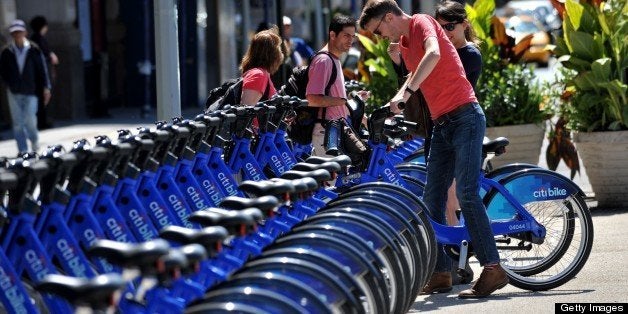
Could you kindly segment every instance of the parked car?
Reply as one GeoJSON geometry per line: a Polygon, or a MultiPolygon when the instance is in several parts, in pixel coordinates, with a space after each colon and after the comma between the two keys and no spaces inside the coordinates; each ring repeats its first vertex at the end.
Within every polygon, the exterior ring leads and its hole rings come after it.
{"type": "Polygon", "coordinates": [[[541,23],[543,29],[549,33],[557,29],[561,28],[561,24],[562,22],[556,11],[553,7],[549,0],[512,0],[507,3],[496,11],[497,15],[509,18],[512,16],[528,15],[532,16],[541,23]]]}
{"type": "Polygon", "coordinates": [[[356,80],[359,78],[358,71],[358,63],[361,55],[360,50],[352,46],[349,51],[341,56],[341,63],[343,68],[343,72],[345,79],[350,80],[356,80]]]}
{"type": "Polygon", "coordinates": [[[515,42],[518,43],[521,39],[530,34],[533,34],[530,47],[523,56],[523,60],[530,62],[537,62],[541,66],[547,66],[551,55],[550,51],[545,49],[548,44],[550,44],[550,37],[538,20],[531,16],[527,15],[512,16],[504,22],[507,34],[515,38],[515,42]]]}

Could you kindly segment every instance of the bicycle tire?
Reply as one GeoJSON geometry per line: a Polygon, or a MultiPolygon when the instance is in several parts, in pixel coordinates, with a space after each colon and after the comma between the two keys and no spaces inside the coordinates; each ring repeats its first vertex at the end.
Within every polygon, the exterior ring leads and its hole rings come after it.
{"type": "Polygon", "coordinates": [[[359,208],[368,210],[370,212],[383,212],[378,215],[390,215],[394,217],[403,224],[405,225],[407,232],[394,227],[401,236],[405,237],[411,245],[409,249],[411,250],[413,257],[412,280],[412,284],[411,295],[416,295],[429,274],[424,271],[429,261],[428,254],[428,243],[424,236],[420,227],[410,219],[402,214],[404,212],[398,209],[401,205],[405,205],[398,200],[386,194],[375,191],[354,191],[347,194],[347,198],[338,199],[329,203],[330,206],[336,206],[341,207],[346,206],[350,207],[355,206],[359,208]],[[389,204],[387,206],[381,204],[389,204]]]}
{"type": "MultiPolygon", "coordinates": [[[[526,249],[507,250],[503,248],[499,250],[503,265],[508,274],[511,284],[520,288],[534,291],[549,290],[560,286],[575,277],[585,264],[591,252],[593,240],[593,225],[590,212],[584,200],[582,191],[570,180],[559,174],[540,168],[522,170],[508,175],[499,181],[533,216],[538,222],[543,224],[548,231],[545,236],[543,243],[538,244],[530,243],[526,244],[520,235],[516,234],[512,237],[520,241],[517,247],[526,249]],[[545,189],[559,195],[541,197],[537,196],[543,187],[550,187],[545,189]]],[[[492,192],[487,194],[486,203],[487,209],[494,203],[499,204],[503,197],[498,193],[492,192]]]]}
{"type": "Polygon", "coordinates": [[[427,169],[425,164],[415,163],[410,162],[406,162],[395,165],[395,169],[401,174],[404,174],[417,179],[425,185],[427,174],[427,169]]]}
{"type": "Polygon", "coordinates": [[[425,161],[425,156],[424,147],[420,147],[414,152],[404,157],[404,162],[421,163],[425,161]]]}
{"type": "Polygon", "coordinates": [[[253,261],[249,262],[244,268],[255,265],[253,263],[259,259],[274,258],[278,257],[281,258],[285,257],[313,263],[325,269],[332,274],[332,278],[346,294],[350,304],[354,304],[359,313],[364,313],[366,310],[363,303],[365,298],[364,292],[360,288],[357,281],[345,270],[341,264],[327,256],[316,252],[297,249],[288,247],[284,248],[265,250],[261,256],[253,261]]]}
{"type": "Polygon", "coordinates": [[[351,313],[358,314],[357,309],[359,305],[348,300],[352,296],[345,291],[341,285],[333,280],[333,275],[327,270],[314,263],[298,259],[285,257],[273,258],[256,259],[254,264],[248,265],[240,272],[233,277],[233,279],[240,278],[241,274],[261,274],[270,279],[275,279],[277,274],[294,278],[301,283],[305,284],[333,313],[351,313]]]}
{"type": "Polygon", "coordinates": [[[427,272],[432,273],[435,267],[437,257],[436,253],[438,249],[434,230],[428,217],[427,216],[428,211],[425,205],[418,196],[415,195],[403,187],[383,182],[369,182],[354,186],[348,189],[347,192],[359,190],[369,190],[369,189],[385,191],[392,193],[398,198],[415,209],[415,213],[420,220],[416,222],[426,230],[425,234],[428,236],[430,245],[429,256],[430,261],[428,265],[427,272]]]}
{"type": "MultiPolygon", "coordinates": [[[[381,257],[384,264],[377,268],[388,280],[386,281],[392,307],[391,311],[396,313],[404,310],[407,302],[409,292],[406,288],[410,286],[406,281],[404,274],[408,274],[410,266],[403,257],[403,250],[402,246],[407,246],[404,239],[395,234],[394,230],[389,226],[380,218],[372,214],[359,209],[343,208],[336,207],[327,210],[312,217],[307,220],[307,224],[326,224],[350,230],[360,229],[362,234],[368,236],[362,241],[371,242],[375,245],[385,243],[385,246],[381,246],[374,253],[381,257]]],[[[357,231],[351,231],[358,235],[357,231]]]]}
{"type": "Polygon", "coordinates": [[[486,177],[498,180],[508,175],[520,170],[539,168],[539,166],[534,164],[524,163],[513,163],[498,167],[485,174],[486,177]]]}
{"type": "Polygon", "coordinates": [[[278,293],[269,290],[253,287],[231,287],[223,289],[209,291],[202,300],[194,302],[186,308],[185,313],[207,313],[204,307],[204,303],[211,304],[217,302],[232,302],[242,304],[269,312],[273,313],[277,313],[281,312],[286,313],[301,313],[305,310],[301,305],[293,301],[278,293]]]}
{"type": "Polygon", "coordinates": [[[187,310],[183,313],[190,314],[205,314],[207,313],[218,314],[273,314],[270,312],[264,311],[259,308],[245,304],[236,302],[231,302],[223,301],[221,302],[211,302],[205,303],[200,306],[196,307],[191,310],[187,310]]]}
{"type": "Polygon", "coordinates": [[[291,234],[279,238],[269,249],[292,248],[306,250],[313,250],[321,254],[329,256],[327,252],[331,251],[337,255],[338,262],[342,264],[355,278],[358,281],[359,287],[364,293],[367,304],[374,309],[368,312],[379,313],[388,313],[390,310],[390,297],[387,292],[387,283],[382,275],[370,261],[356,249],[337,239],[327,235],[317,234],[291,234]],[[349,262],[353,263],[351,266],[349,262]],[[349,267],[355,265],[355,267],[349,267]]]}
{"type": "Polygon", "coordinates": [[[280,294],[297,303],[307,312],[312,313],[323,313],[332,314],[333,310],[321,297],[321,295],[306,282],[302,282],[294,278],[279,273],[275,273],[271,276],[267,276],[267,272],[247,271],[237,274],[228,280],[215,289],[217,291],[235,287],[239,288],[254,287],[274,292],[280,294]]]}

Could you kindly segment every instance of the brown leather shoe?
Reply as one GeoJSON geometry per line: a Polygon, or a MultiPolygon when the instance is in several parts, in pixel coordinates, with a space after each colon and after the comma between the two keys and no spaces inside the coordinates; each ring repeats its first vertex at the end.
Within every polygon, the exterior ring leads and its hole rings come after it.
{"type": "Polygon", "coordinates": [[[483,298],[488,296],[495,291],[504,287],[508,284],[509,280],[506,274],[500,264],[491,269],[484,268],[480,276],[476,282],[471,289],[464,290],[458,294],[459,298],[483,298]]]}
{"type": "Polygon", "coordinates": [[[428,282],[424,287],[421,293],[422,294],[443,293],[448,292],[452,290],[452,279],[451,272],[438,272],[433,274],[428,282]]]}

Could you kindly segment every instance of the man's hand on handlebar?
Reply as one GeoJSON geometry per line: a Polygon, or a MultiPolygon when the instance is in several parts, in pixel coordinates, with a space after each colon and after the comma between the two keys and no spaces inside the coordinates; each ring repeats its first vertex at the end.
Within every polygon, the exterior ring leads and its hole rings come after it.
{"type": "Polygon", "coordinates": [[[398,97],[396,96],[390,100],[388,104],[389,104],[391,112],[396,115],[401,113],[403,109],[403,105],[399,106],[400,103],[404,103],[404,101],[403,96],[398,97]]]}

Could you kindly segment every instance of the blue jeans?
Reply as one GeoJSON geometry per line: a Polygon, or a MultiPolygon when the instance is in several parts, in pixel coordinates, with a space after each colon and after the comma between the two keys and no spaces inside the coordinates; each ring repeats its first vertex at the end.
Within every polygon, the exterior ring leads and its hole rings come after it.
{"type": "MultiPolygon", "coordinates": [[[[481,168],[481,158],[482,144],[486,126],[486,120],[482,109],[479,104],[475,103],[467,108],[450,116],[440,124],[434,125],[427,165],[427,180],[423,199],[433,218],[436,222],[446,225],[446,218],[445,213],[448,189],[454,176],[456,180],[456,192],[471,240],[474,250],[481,265],[490,264],[499,262],[499,258],[486,210],[479,195],[479,176],[481,168]]],[[[435,272],[442,272],[451,271],[451,260],[443,250],[443,246],[440,244],[435,272]]]]}
{"type": "Polygon", "coordinates": [[[27,137],[31,142],[32,152],[38,149],[37,111],[38,109],[38,98],[34,95],[14,94],[9,90],[7,89],[9,107],[11,115],[13,132],[20,153],[28,152],[27,137]]]}

